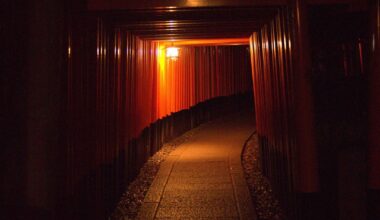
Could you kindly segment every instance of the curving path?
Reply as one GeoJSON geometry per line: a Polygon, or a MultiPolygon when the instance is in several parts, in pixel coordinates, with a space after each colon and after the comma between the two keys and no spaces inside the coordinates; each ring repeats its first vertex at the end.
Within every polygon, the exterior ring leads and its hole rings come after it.
{"type": "Polygon", "coordinates": [[[253,219],[257,219],[244,176],[243,169],[241,165],[241,153],[244,143],[255,130],[253,119],[248,113],[242,113],[238,115],[233,115],[202,125],[198,132],[187,142],[176,148],[161,165],[159,171],[148,192],[138,215],[138,219],[253,219]]]}

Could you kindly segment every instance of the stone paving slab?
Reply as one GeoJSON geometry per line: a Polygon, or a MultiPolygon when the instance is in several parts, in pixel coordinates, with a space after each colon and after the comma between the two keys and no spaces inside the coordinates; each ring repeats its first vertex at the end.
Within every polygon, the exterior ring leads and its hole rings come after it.
{"type": "Polygon", "coordinates": [[[172,177],[168,180],[168,184],[187,184],[206,183],[217,183],[221,184],[226,183],[230,183],[231,181],[230,176],[226,175],[224,176],[210,176],[206,178],[199,177],[187,178],[186,179],[179,177],[172,177]]]}
{"type": "Polygon", "coordinates": [[[159,207],[157,214],[156,213],[157,218],[170,217],[180,218],[185,217],[202,218],[207,218],[228,217],[238,217],[239,215],[236,208],[232,203],[231,206],[215,207],[210,208],[208,207],[159,207]]]}
{"type": "Polygon", "coordinates": [[[235,186],[247,186],[246,180],[244,176],[244,173],[240,173],[240,172],[238,173],[231,173],[232,180],[235,186]]]}
{"type": "Polygon", "coordinates": [[[196,191],[182,190],[170,191],[166,191],[165,194],[163,194],[162,198],[173,196],[182,196],[186,197],[197,196],[204,196],[211,197],[219,195],[232,196],[234,196],[234,192],[231,188],[230,190],[207,190],[207,192],[205,191],[196,191]]]}
{"type": "Polygon", "coordinates": [[[215,178],[220,177],[228,177],[228,173],[225,171],[196,171],[192,172],[176,172],[171,174],[171,176],[178,178],[200,178],[211,177],[215,178]]]}
{"type": "Polygon", "coordinates": [[[141,219],[253,219],[257,219],[255,211],[245,179],[241,162],[241,152],[244,144],[247,139],[254,130],[254,124],[250,117],[246,115],[236,115],[219,120],[203,125],[194,137],[190,140],[182,144],[174,151],[170,155],[167,160],[161,164],[160,169],[147,194],[138,216],[141,219]]]}
{"type": "Polygon", "coordinates": [[[168,191],[184,190],[201,191],[206,191],[211,189],[214,190],[224,190],[233,189],[233,187],[231,183],[217,184],[219,183],[199,183],[193,184],[187,183],[189,184],[167,184],[165,190],[168,191]]]}
{"type": "Polygon", "coordinates": [[[240,218],[238,217],[220,217],[210,218],[212,217],[204,218],[200,217],[194,218],[186,217],[176,218],[172,217],[170,218],[156,218],[154,219],[161,220],[240,220],[240,218]]]}
{"type": "Polygon", "coordinates": [[[161,201],[160,206],[163,207],[203,207],[224,206],[228,206],[229,204],[233,204],[235,203],[235,199],[233,193],[233,192],[226,194],[220,194],[220,191],[213,193],[206,194],[202,194],[196,193],[194,196],[194,194],[170,196],[164,196],[161,201]]]}
{"type": "Polygon", "coordinates": [[[249,190],[247,186],[241,187],[243,186],[240,186],[235,188],[235,193],[237,201],[237,205],[240,215],[241,218],[244,219],[253,219],[250,217],[255,216],[255,212],[251,205],[252,205],[252,201],[251,199],[249,190]]]}
{"type": "Polygon", "coordinates": [[[140,211],[138,214],[137,219],[154,219],[155,214],[158,207],[158,203],[148,203],[146,202],[142,204],[140,211]]]}

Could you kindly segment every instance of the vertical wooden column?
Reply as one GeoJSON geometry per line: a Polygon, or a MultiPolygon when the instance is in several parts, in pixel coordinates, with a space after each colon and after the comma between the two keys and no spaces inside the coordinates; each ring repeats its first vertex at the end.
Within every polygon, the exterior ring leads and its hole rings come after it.
{"type": "Polygon", "coordinates": [[[23,212],[22,207],[25,206],[26,198],[25,182],[27,173],[25,159],[27,150],[25,146],[27,145],[25,134],[27,107],[27,78],[26,67],[27,55],[24,50],[29,46],[27,45],[28,35],[25,29],[29,24],[28,10],[26,6],[28,2],[17,0],[2,1],[2,13],[3,17],[1,26],[0,37],[2,41],[0,52],[1,59],[0,64],[1,71],[0,78],[1,97],[0,100],[1,109],[0,107],[1,141],[1,149],[0,158],[2,165],[0,169],[0,173],[3,178],[0,184],[0,202],[2,205],[2,217],[6,219],[14,216],[16,208],[18,213],[23,212]]]}
{"type": "Polygon", "coordinates": [[[368,196],[369,200],[368,207],[368,219],[380,219],[380,134],[380,63],[380,0],[373,0],[370,6],[371,10],[371,44],[371,70],[369,84],[369,141],[368,160],[369,173],[368,186],[370,190],[368,196]]]}
{"type": "Polygon", "coordinates": [[[25,184],[25,194],[25,209],[17,210],[11,218],[34,218],[42,219],[55,218],[57,210],[60,206],[61,191],[63,187],[65,163],[64,155],[65,151],[65,118],[66,92],[67,40],[67,12],[68,2],[62,0],[40,1],[33,0],[22,6],[16,7],[27,7],[27,23],[24,27],[26,38],[26,45],[23,51],[25,57],[26,107],[27,111],[25,117],[25,145],[16,147],[22,147],[25,151],[24,159],[26,175],[24,180],[25,184]]]}
{"type": "Polygon", "coordinates": [[[380,5],[379,0],[373,1],[371,16],[372,21],[371,42],[372,40],[371,47],[372,56],[371,65],[370,85],[369,83],[370,90],[369,117],[369,188],[372,189],[380,190],[380,123],[380,57],[380,5]]]}
{"type": "Polygon", "coordinates": [[[317,192],[319,189],[319,180],[317,156],[315,132],[314,131],[314,110],[310,79],[311,73],[311,59],[309,45],[308,27],[306,1],[302,0],[293,0],[293,7],[295,31],[294,59],[295,75],[295,111],[296,129],[297,151],[297,179],[296,188],[299,192],[306,193],[317,192]]]}

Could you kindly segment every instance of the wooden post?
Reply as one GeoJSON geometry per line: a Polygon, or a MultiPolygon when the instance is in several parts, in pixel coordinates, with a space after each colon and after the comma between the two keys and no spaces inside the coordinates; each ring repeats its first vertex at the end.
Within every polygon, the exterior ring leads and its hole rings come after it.
{"type": "Polygon", "coordinates": [[[310,193],[319,191],[319,180],[317,154],[315,133],[314,128],[314,109],[312,96],[310,76],[311,76],[311,59],[309,45],[308,27],[306,2],[303,0],[294,0],[293,5],[294,9],[295,41],[294,49],[295,53],[295,62],[294,64],[296,73],[295,78],[295,105],[296,128],[297,152],[297,175],[296,190],[303,193],[310,193]]]}
{"type": "Polygon", "coordinates": [[[380,190],[380,61],[380,0],[375,0],[371,8],[372,9],[371,16],[372,23],[371,40],[371,53],[372,57],[371,62],[371,70],[369,84],[370,95],[369,108],[369,188],[372,189],[380,190]]]}
{"type": "Polygon", "coordinates": [[[370,6],[371,12],[371,32],[370,36],[371,44],[371,70],[369,78],[369,138],[368,161],[368,166],[369,170],[368,177],[368,186],[369,190],[368,197],[368,219],[380,219],[380,61],[380,0],[373,0],[370,6]]]}

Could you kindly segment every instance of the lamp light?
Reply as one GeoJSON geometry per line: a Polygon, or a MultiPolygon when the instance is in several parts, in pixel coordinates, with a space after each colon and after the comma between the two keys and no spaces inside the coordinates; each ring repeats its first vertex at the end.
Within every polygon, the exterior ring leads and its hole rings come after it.
{"type": "Polygon", "coordinates": [[[166,57],[171,59],[176,60],[179,56],[179,48],[177,47],[169,46],[171,47],[167,47],[166,50],[166,57]]]}

